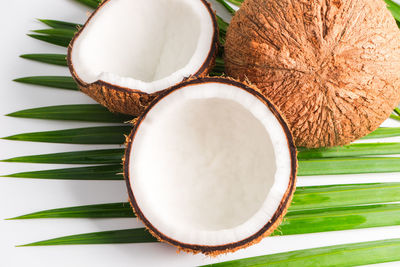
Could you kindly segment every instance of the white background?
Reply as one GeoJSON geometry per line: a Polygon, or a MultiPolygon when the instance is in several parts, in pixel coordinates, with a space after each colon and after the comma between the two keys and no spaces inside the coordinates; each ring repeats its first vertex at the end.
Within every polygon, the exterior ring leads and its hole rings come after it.
{"type": "MultiPolygon", "coordinates": [[[[126,190],[122,181],[91,182],[81,181],[58,181],[0,178],[0,266],[76,266],[191,266],[292,250],[347,243],[393,238],[400,238],[400,227],[392,227],[281,237],[266,238],[259,244],[232,254],[211,259],[201,255],[177,254],[174,248],[168,245],[156,243],[146,244],[70,246],[17,248],[15,245],[66,235],[98,231],[143,227],[134,219],[104,219],[98,220],[76,219],[56,219],[17,221],[6,221],[2,219],[45,209],[79,205],[126,201],[127,197],[126,190]]],[[[19,133],[91,126],[96,124],[10,118],[2,115],[22,109],[61,104],[94,103],[81,93],[20,84],[11,81],[15,78],[36,75],[68,75],[67,68],[38,63],[18,58],[23,53],[65,53],[65,49],[41,42],[30,38],[25,35],[29,30],[46,28],[34,18],[56,19],[84,23],[88,9],[70,0],[2,0],[0,21],[2,26],[0,46],[0,137],[19,133]]],[[[111,146],[90,146],[19,142],[0,140],[0,159],[24,155],[92,149],[111,146]]],[[[400,181],[400,174],[378,174],[371,175],[336,176],[324,177],[301,177],[298,185],[304,185],[400,181]]],[[[14,164],[0,163],[0,175],[23,171],[67,167],[72,166],[27,164],[14,164]]],[[[400,126],[400,124],[392,121],[385,125],[400,126]]],[[[385,141],[400,141],[400,138],[394,139],[385,141]]]]}

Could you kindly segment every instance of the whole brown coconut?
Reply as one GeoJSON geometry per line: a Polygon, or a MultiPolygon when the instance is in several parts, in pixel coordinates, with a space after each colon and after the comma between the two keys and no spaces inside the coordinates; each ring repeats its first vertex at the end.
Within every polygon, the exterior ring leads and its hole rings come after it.
{"type": "Polygon", "coordinates": [[[227,74],[243,80],[247,79],[258,87],[285,115],[291,127],[297,146],[310,147],[321,147],[347,144],[375,130],[387,117],[400,100],[400,35],[395,22],[383,0],[278,0],[246,0],[233,18],[227,33],[225,50],[226,70],[227,74]]]}

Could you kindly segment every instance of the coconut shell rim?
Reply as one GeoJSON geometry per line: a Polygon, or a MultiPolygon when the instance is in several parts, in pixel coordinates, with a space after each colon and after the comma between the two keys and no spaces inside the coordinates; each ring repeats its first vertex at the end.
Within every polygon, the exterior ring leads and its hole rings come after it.
{"type": "Polygon", "coordinates": [[[155,99],[135,121],[133,128],[129,136],[127,137],[126,148],[123,161],[123,171],[126,185],[128,191],[129,201],[136,215],[145,225],[147,230],[160,241],[176,246],[180,250],[188,252],[196,253],[200,252],[207,255],[215,256],[221,254],[238,250],[259,242],[265,237],[271,234],[280,224],[290,205],[295,189],[297,169],[297,152],[293,137],[285,119],[274,105],[255,88],[238,81],[229,78],[215,77],[207,77],[188,80],[161,92],[159,96],[155,99]],[[167,236],[161,232],[145,217],[137,203],[131,187],[129,171],[130,159],[130,155],[135,136],[139,128],[141,123],[149,112],[159,101],[173,92],[187,86],[205,83],[222,83],[235,86],[250,93],[255,96],[266,105],[273,114],[280,124],[284,131],[288,144],[291,162],[291,169],[288,186],[285,193],[282,198],[278,208],[272,217],[262,228],[252,235],[242,240],[232,243],[221,245],[202,245],[183,243],[167,236]]]}
{"type": "MultiPolygon", "coordinates": [[[[75,70],[72,60],[71,56],[73,47],[75,42],[79,37],[81,33],[92,19],[96,15],[99,10],[112,0],[103,0],[99,5],[92,13],[82,27],[79,28],[79,29],[72,39],[68,46],[67,53],[67,64],[72,77],[76,82],[78,86],[87,89],[95,85],[105,86],[112,90],[126,92],[134,92],[140,94],[148,95],[149,93],[144,92],[138,89],[133,89],[109,83],[100,79],[97,80],[91,83],[87,83],[82,80],[81,79],[75,70]]],[[[199,77],[209,70],[214,63],[214,61],[217,55],[219,43],[219,30],[217,22],[216,13],[211,9],[211,4],[204,0],[196,0],[201,1],[207,10],[211,18],[214,30],[210,48],[207,56],[203,63],[197,71],[190,76],[199,77]]],[[[156,94],[164,90],[172,87],[176,85],[176,84],[167,87],[155,92],[156,94]]],[[[189,77],[185,77],[182,81],[186,81],[189,77]]]]}

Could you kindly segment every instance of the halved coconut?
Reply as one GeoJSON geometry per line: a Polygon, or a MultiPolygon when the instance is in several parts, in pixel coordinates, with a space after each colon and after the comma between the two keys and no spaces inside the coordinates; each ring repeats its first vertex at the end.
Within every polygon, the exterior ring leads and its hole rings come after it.
{"type": "Polygon", "coordinates": [[[124,166],[124,170],[130,201],[137,215],[156,238],[173,245],[184,251],[214,255],[235,251],[258,242],[264,237],[270,235],[280,223],[290,203],[295,187],[297,162],[295,147],[287,124],[274,106],[258,92],[241,83],[223,78],[204,78],[187,81],[166,91],[147,108],[143,115],[139,117],[128,140],[124,166]]]}
{"type": "Polygon", "coordinates": [[[205,0],[108,0],[103,2],[73,39],[68,50],[68,64],[73,77],[83,92],[114,112],[136,115],[161,91],[175,85],[190,76],[198,77],[207,75],[213,64],[217,52],[218,38],[218,32],[215,14],[205,0]]]}

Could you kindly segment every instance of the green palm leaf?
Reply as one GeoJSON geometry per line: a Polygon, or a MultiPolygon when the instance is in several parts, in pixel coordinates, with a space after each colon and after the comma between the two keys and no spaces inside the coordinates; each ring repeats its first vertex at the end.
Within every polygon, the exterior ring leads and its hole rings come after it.
{"type": "Polygon", "coordinates": [[[66,180],[123,180],[122,169],[121,164],[117,164],[113,165],[109,165],[89,167],[68,168],[64,169],[59,169],[27,172],[23,172],[7,175],[2,176],[7,177],[43,179],[66,180]]]}
{"type": "Polygon", "coordinates": [[[123,144],[125,141],[125,135],[129,134],[131,130],[131,126],[106,126],[102,127],[96,127],[82,128],[63,130],[43,132],[37,132],[21,134],[1,138],[6,140],[25,141],[57,143],[84,144],[123,144]]]}
{"type": "Polygon", "coordinates": [[[80,121],[93,122],[100,122],[121,123],[129,121],[133,119],[133,117],[128,115],[116,114],[110,112],[104,107],[98,104],[77,104],[75,105],[65,105],[44,107],[31,109],[23,110],[8,114],[6,116],[25,118],[56,120],[80,121]]]}
{"type": "Polygon", "coordinates": [[[377,139],[382,138],[395,137],[400,136],[400,127],[381,127],[376,130],[368,135],[360,139],[377,139]]]}
{"type": "Polygon", "coordinates": [[[400,6],[398,4],[391,0],[385,0],[385,1],[387,5],[387,7],[391,12],[394,18],[398,21],[400,21],[400,6]]]}
{"type": "Polygon", "coordinates": [[[35,34],[26,34],[29,36],[35,39],[46,42],[52,44],[64,47],[68,47],[69,44],[71,40],[71,38],[68,38],[56,36],[47,35],[35,34]]]}
{"type": "Polygon", "coordinates": [[[227,29],[229,25],[228,23],[223,20],[220,16],[217,16],[217,21],[219,30],[220,42],[223,46],[225,44],[225,40],[227,29]]]}
{"type": "Polygon", "coordinates": [[[240,6],[243,2],[243,0],[225,0],[237,6],[240,6]]]}
{"type": "MultiPolygon", "coordinates": [[[[340,207],[360,205],[396,202],[400,201],[400,183],[377,183],[374,184],[338,185],[301,187],[296,189],[293,201],[288,211],[294,211],[340,207]]],[[[28,219],[51,218],[106,218],[129,217],[135,217],[129,203],[120,203],[100,204],[61,208],[41,211],[16,217],[11,219],[28,219]]]]}
{"type": "Polygon", "coordinates": [[[339,158],[319,159],[299,160],[298,176],[325,175],[353,174],[374,173],[400,172],[400,158],[390,157],[364,157],[360,158],[339,158]]]}
{"type": "MultiPolygon", "coordinates": [[[[360,229],[374,227],[391,226],[400,224],[400,204],[383,204],[381,205],[357,206],[350,207],[323,209],[309,210],[289,212],[277,231],[272,235],[288,235],[312,233],[341,230],[360,229]]],[[[71,245],[88,244],[134,243],[153,242],[158,241],[153,237],[143,228],[133,229],[100,232],[68,236],[32,243],[23,246],[71,245]]]]}
{"type": "Polygon", "coordinates": [[[400,121],[400,116],[392,114],[391,113],[390,118],[400,121]]]}
{"type": "Polygon", "coordinates": [[[7,219],[10,220],[31,219],[52,218],[124,218],[135,217],[132,208],[128,202],[123,202],[119,203],[115,203],[101,204],[80,206],[63,208],[41,211],[20,216],[13,218],[7,219]]]}
{"type": "Polygon", "coordinates": [[[400,239],[390,239],[388,240],[375,241],[332,246],[293,251],[281,253],[255,257],[223,262],[204,266],[225,267],[231,267],[235,266],[246,267],[250,267],[272,266],[278,267],[297,266],[307,267],[322,266],[355,266],[379,263],[396,261],[400,260],[400,239]]]}
{"type": "Polygon", "coordinates": [[[362,143],[358,144],[352,144],[344,146],[339,147],[327,148],[318,148],[314,149],[302,148],[298,148],[298,159],[309,159],[322,158],[345,157],[365,156],[372,155],[381,155],[400,154],[400,143],[362,143]]]}
{"type": "Polygon", "coordinates": [[[357,184],[331,185],[319,186],[297,187],[296,189],[292,203],[289,209],[291,211],[339,207],[359,205],[384,203],[400,201],[400,183],[371,183],[367,184],[357,184]]]}
{"type": "Polygon", "coordinates": [[[66,76],[34,76],[30,77],[26,77],[14,79],[15,82],[30,84],[44,86],[54,88],[56,88],[74,90],[79,90],[77,85],[73,79],[72,77],[66,76]]]}
{"type": "Polygon", "coordinates": [[[400,225],[400,204],[382,204],[378,205],[371,205],[355,206],[332,208],[308,210],[303,210],[288,212],[284,220],[277,230],[273,235],[288,235],[303,234],[323,232],[345,230],[358,229],[387,226],[400,225]]]}
{"type": "MultiPolygon", "coordinates": [[[[400,172],[400,158],[335,158],[331,159],[305,160],[299,162],[299,167],[298,176],[328,175],[349,174],[372,173],[400,172]]],[[[37,172],[33,172],[23,173],[25,176],[19,176],[20,174],[16,174],[7,177],[41,178],[44,179],[58,179],[54,177],[42,176],[42,170],[37,172]],[[35,175],[35,177],[28,176],[30,175],[35,175]]],[[[52,141],[46,138],[46,142],[50,142],[52,141]]],[[[79,180],[79,177],[73,178],[79,180]]],[[[89,141],[94,143],[94,140],[89,141]]],[[[58,170],[51,170],[54,172],[58,170]]],[[[75,140],[74,143],[78,143],[75,140]]],[[[64,169],[60,170],[64,172],[64,169]]]]}
{"type": "Polygon", "coordinates": [[[35,163],[58,164],[120,164],[124,153],[124,149],[107,149],[105,150],[100,150],[80,151],[59,153],[38,155],[26,156],[10,158],[11,159],[0,160],[0,162],[12,162],[35,163]]]}
{"type": "Polygon", "coordinates": [[[75,32],[78,28],[83,26],[83,25],[76,23],[61,21],[57,20],[43,19],[37,19],[41,22],[50,27],[58,29],[64,29],[75,30],[75,32]]]}
{"type": "Polygon", "coordinates": [[[110,244],[133,243],[140,243],[157,242],[157,240],[148,232],[143,228],[136,229],[132,229],[98,232],[85,234],[81,234],[62,237],[33,243],[20,246],[20,247],[27,246],[47,246],[60,245],[97,244],[110,244]]]}
{"type": "Polygon", "coordinates": [[[63,66],[67,66],[66,55],[64,54],[24,54],[19,56],[22,58],[40,62],[56,65],[63,66]]]}
{"type": "Polygon", "coordinates": [[[75,0],[75,1],[85,5],[89,7],[94,9],[98,7],[98,5],[103,1],[101,0],[75,0]]]}
{"type": "Polygon", "coordinates": [[[227,11],[231,14],[235,14],[235,10],[224,0],[216,0],[216,2],[217,2],[224,6],[227,11]]]}
{"type": "Polygon", "coordinates": [[[50,29],[46,29],[34,30],[32,32],[38,33],[46,35],[60,37],[72,39],[76,32],[76,29],[55,28],[54,28],[50,29]]]}

